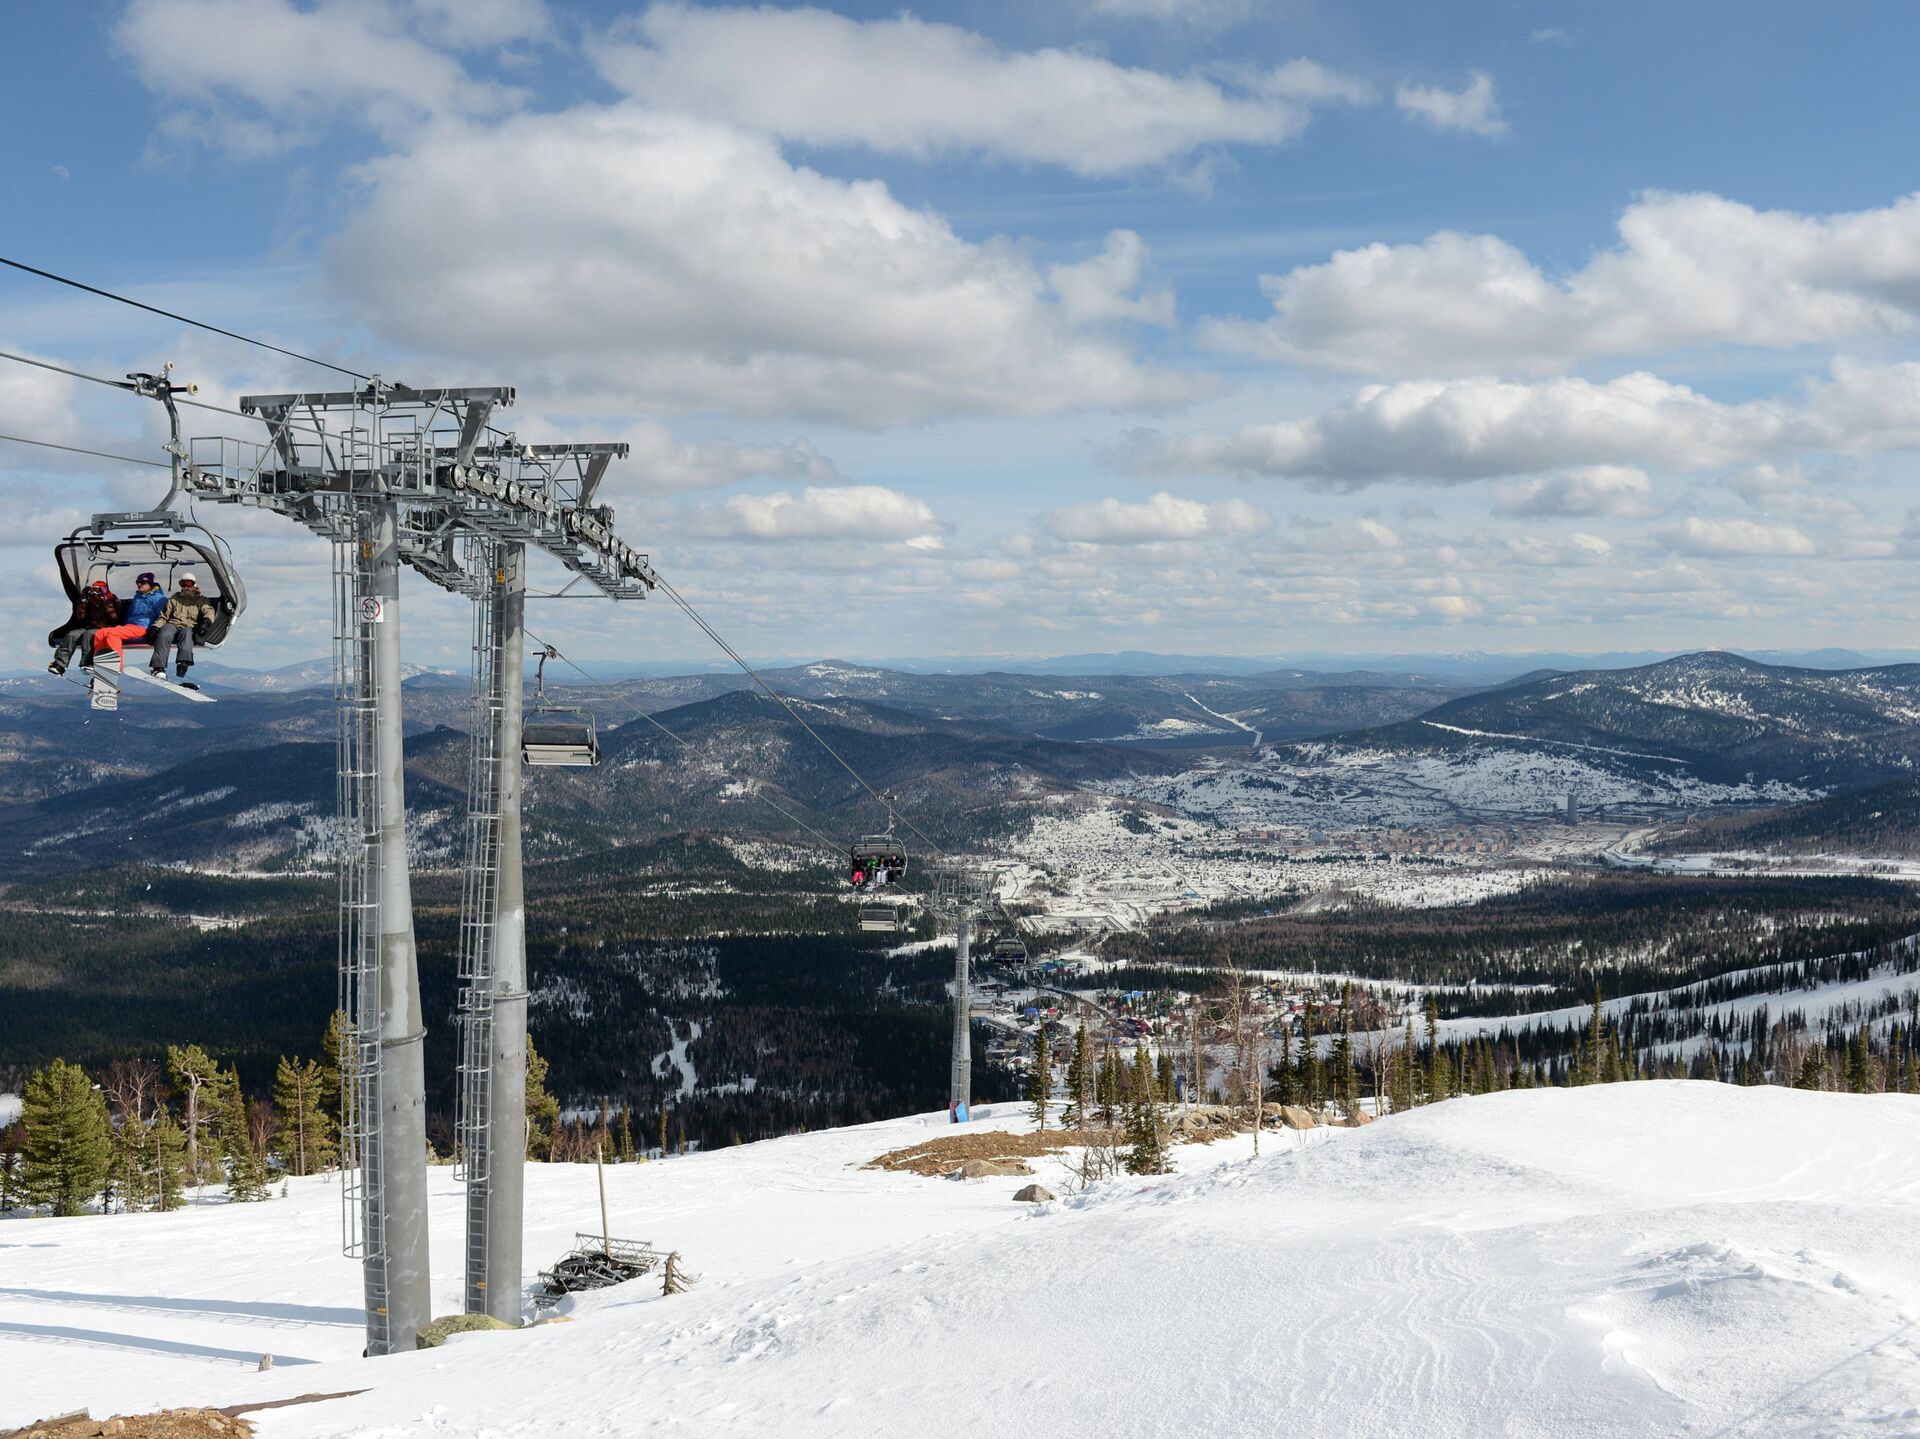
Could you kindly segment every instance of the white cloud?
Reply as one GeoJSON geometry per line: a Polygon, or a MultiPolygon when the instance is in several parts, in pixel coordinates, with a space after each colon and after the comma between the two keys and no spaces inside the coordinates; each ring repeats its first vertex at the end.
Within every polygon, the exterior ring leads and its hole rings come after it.
{"type": "MultiPolygon", "coordinates": [[[[394,136],[436,116],[476,116],[497,113],[517,102],[516,91],[472,76],[457,60],[413,33],[417,26],[437,40],[452,5],[425,0],[417,7],[383,0],[330,0],[303,10],[287,0],[131,0],[114,29],[114,42],[147,87],[176,106],[162,122],[162,135],[174,143],[197,143],[247,154],[266,154],[315,138],[328,122],[345,117],[394,136]]],[[[478,34],[499,33],[511,16],[539,9],[507,0],[486,0],[475,12],[478,34]]]]}
{"type": "Polygon", "coordinates": [[[1495,96],[1492,77],[1484,71],[1474,70],[1465,89],[1455,92],[1443,88],[1402,84],[1396,88],[1395,103],[1399,109],[1438,129],[1463,131],[1489,137],[1504,136],[1508,129],[1495,96]]]}
{"type": "MultiPolygon", "coordinates": [[[[1832,380],[1807,384],[1799,396],[1727,405],[1642,371],[1602,383],[1567,377],[1529,383],[1490,380],[1418,381],[1364,387],[1349,400],[1317,416],[1250,425],[1229,433],[1203,431],[1173,436],[1141,430],[1129,435],[1117,458],[1130,473],[1154,478],[1208,474],[1297,479],[1331,489],[1353,489],[1388,478],[1456,482],[1522,476],[1577,467],[1606,466],[1700,470],[1807,450],[1854,453],[1920,447],[1920,362],[1879,367],[1836,363],[1832,380]]],[[[1577,498],[1578,481],[1557,490],[1543,486],[1539,496],[1577,498]]]]}
{"type": "Polygon", "coordinates": [[[1086,0],[1086,8],[1094,14],[1124,19],[1141,19],[1165,23],[1176,22],[1202,27],[1226,25],[1245,18],[1253,11],[1253,0],[1086,0]]]}
{"type": "Polygon", "coordinates": [[[618,466],[617,474],[648,491],[669,492],[721,487],[753,477],[836,483],[842,478],[833,463],[804,439],[774,444],[741,444],[726,438],[696,443],[681,442],[665,426],[644,422],[619,436],[631,445],[629,457],[618,466]]]}
{"type": "Polygon", "coordinates": [[[1509,538],[1503,543],[1507,554],[1515,563],[1536,568],[1563,568],[1599,564],[1612,557],[1612,546],[1604,538],[1583,532],[1575,532],[1560,540],[1551,540],[1532,535],[1509,538]]]}
{"type": "Polygon", "coordinates": [[[1566,48],[1572,48],[1575,43],[1573,36],[1566,30],[1556,27],[1542,27],[1532,31],[1529,38],[1533,43],[1557,45],[1566,48]]]}
{"type": "Polygon", "coordinates": [[[723,507],[701,511],[695,522],[696,531],[714,537],[763,541],[842,539],[883,543],[936,544],[946,527],[926,503],[880,485],[808,487],[799,495],[783,492],[766,495],[732,497],[723,507]]]}
{"type": "Polygon", "coordinates": [[[1784,524],[1771,525],[1748,520],[1690,517],[1681,524],[1661,531],[1658,539],[1670,550],[1699,556],[1730,557],[1808,556],[1816,553],[1816,544],[1797,528],[1784,524]]]}
{"type": "Polygon", "coordinates": [[[386,339],[473,362],[492,359],[555,391],[571,390],[577,408],[713,409],[737,415],[809,415],[873,428],[946,414],[1043,414],[1078,408],[1169,408],[1205,389],[1206,381],[1144,366],[1114,337],[1080,328],[1047,295],[1047,279],[1015,245],[962,241],[937,214],[901,204],[882,183],[837,180],[789,163],[768,140],[626,104],[511,117],[492,127],[444,123],[422,133],[411,149],[362,166],[363,205],[327,252],[335,291],[386,339]]]}
{"type": "Polygon", "coordinates": [[[406,0],[406,8],[416,16],[420,28],[440,43],[456,48],[491,47],[519,41],[542,41],[551,38],[554,26],[543,0],[406,0]]]}
{"type": "Polygon", "coordinates": [[[1172,328],[1175,323],[1175,297],[1170,289],[1162,288],[1143,293],[1140,289],[1148,248],[1137,232],[1116,229],[1108,235],[1101,253],[1078,263],[1057,265],[1048,269],[1048,280],[1059,297],[1061,313],[1073,324],[1096,324],[1107,321],[1130,321],[1172,328]]]}
{"type": "Polygon", "coordinates": [[[1826,216],[1759,210],[1710,194],[1655,194],[1631,204],[1619,222],[1620,243],[1564,277],[1550,276],[1514,247],[1493,236],[1438,232],[1418,244],[1376,245],[1336,253],[1329,261],[1260,280],[1275,313],[1262,323],[1226,319],[1203,327],[1202,338],[1218,348],[1302,364],[1377,374],[1441,374],[1555,370],[1587,358],[1726,343],[1778,348],[1911,331],[1920,309],[1920,194],[1880,209],[1826,216]]]}
{"type": "Polygon", "coordinates": [[[1651,481],[1645,471],[1631,466],[1592,465],[1501,487],[1496,491],[1495,513],[1510,516],[1593,516],[1636,517],[1650,514],[1655,508],[1651,481]]]}
{"type": "Polygon", "coordinates": [[[1052,164],[1091,176],[1168,164],[1204,147],[1237,144],[1272,146],[1294,139],[1306,128],[1315,105],[1354,100],[1366,87],[1310,64],[1216,79],[1124,67],[1091,53],[1059,49],[1011,52],[968,30],[909,16],[859,22],[821,9],[706,8],[661,3],[618,25],[594,48],[593,59],[610,82],[651,105],[705,117],[807,145],[852,146],[922,158],[948,153],[976,153],[1019,162],[1052,164]]]}
{"type": "Polygon", "coordinates": [[[1143,502],[1128,502],[1113,498],[1056,509],[1043,518],[1048,530],[1059,539],[1094,544],[1135,544],[1187,541],[1245,535],[1267,528],[1271,518],[1265,511],[1243,501],[1230,499],[1209,504],[1160,492],[1143,502]]]}

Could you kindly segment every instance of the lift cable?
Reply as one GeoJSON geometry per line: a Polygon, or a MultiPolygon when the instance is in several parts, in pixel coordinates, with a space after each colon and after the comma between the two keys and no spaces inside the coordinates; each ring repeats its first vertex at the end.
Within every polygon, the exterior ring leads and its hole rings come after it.
{"type": "Polygon", "coordinates": [[[325,360],[286,348],[173,312],[0,255],[0,264],[182,323],[367,382],[374,377],[325,360]]]}
{"type": "MultiPolygon", "coordinates": [[[[572,659],[529,631],[528,639],[574,670],[590,683],[685,749],[693,749],[691,742],[669,729],[606,682],[594,676],[572,659]]],[[[753,792],[755,796],[816,839],[837,857],[843,847],[823,834],[756,787],[753,792]]]]}
{"type": "MultiPolygon", "coordinates": [[[[116,380],[91,374],[38,358],[0,350],[0,360],[12,361],[137,395],[143,393],[127,380],[116,380]]],[[[262,417],[237,409],[191,398],[183,394],[175,394],[173,403],[255,421],[262,417]]],[[[286,427],[318,435],[326,433],[313,426],[289,419],[285,423],[286,427]]]]}
{"type": "Polygon", "coordinates": [[[157,461],[6,434],[0,434],[0,441],[4,441],[56,450],[137,465],[168,469],[172,468],[168,462],[157,461]]]}
{"type": "MultiPolygon", "coordinates": [[[[788,699],[773,688],[740,654],[667,580],[655,574],[657,586],[746,674],[768,695],[773,699],[875,800],[885,807],[891,819],[896,813],[896,807],[890,798],[878,791],[813,728],[788,699]]],[[[906,816],[900,815],[901,820],[937,857],[946,858],[946,853],[906,816]]]]}

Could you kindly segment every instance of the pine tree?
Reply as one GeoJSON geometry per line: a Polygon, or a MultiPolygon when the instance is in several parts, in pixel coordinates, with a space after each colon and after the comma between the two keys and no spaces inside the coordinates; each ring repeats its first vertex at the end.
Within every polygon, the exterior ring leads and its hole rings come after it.
{"type": "Polygon", "coordinates": [[[663,1098],[659,1107],[658,1126],[658,1146],[663,1160],[669,1153],[669,1124],[667,1104],[663,1098]]]}
{"type": "Polygon", "coordinates": [[[170,1080],[175,1092],[184,1096],[185,1111],[183,1124],[189,1183],[202,1183],[218,1153],[212,1136],[218,1116],[220,1070],[210,1056],[198,1045],[177,1046],[168,1045],[167,1062],[170,1080]]]}
{"type": "Polygon", "coordinates": [[[1109,1045],[1100,1069],[1096,1092],[1100,1121],[1103,1127],[1112,1128],[1126,1096],[1117,1049],[1109,1045]]]}
{"type": "Polygon", "coordinates": [[[1872,1088],[1872,1062],[1868,1029],[1864,1022],[1858,1029],[1852,1043],[1849,1047],[1846,1078],[1848,1092],[1858,1094],[1869,1093],[1872,1088]]]}
{"type": "Polygon", "coordinates": [[[1126,1124],[1129,1148],[1123,1162],[1131,1174],[1159,1174],[1167,1171],[1166,1150],[1159,1107],[1154,1092],[1151,1061],[1143,1040],[1137,1048],[1127,1079],[1126,1124]]]}
{"type": "Polygon", "coordinates": [[[1827,1057],[1825,1047],[1817,1042],[1809,1046],[1794,1086],[1799,1089],[1816,1091],[1826,1088],[1827,1057]]]}
{"type": "Polygon", "coordinates": [[[146,1137],[152,1161],[146,1172],[150,1189],[150,1200],[161,1212],[180,1208],[184,1202],[184,1186],[187,1176],[186,1141],[184,1133],[167,1108],[161,1107],[146,1137]]]}
{"type": "Polygon", "coordinates": [[[538,1053],[530,1033],[527,1038],[525,1083],[527,1122],[527,1155],[551,1159],[555,1128],[560,1112],[559,1102],[546,1090],[549,1062],[538,1053]]]}
{"type": "Polygon", "coordinates": [[[1037,1028],[1034,1039],[1031,1068],[1026,1089],[1026,1096],[1032,1117],[1038,1129],[1044,1132],[1048,1115],[1048,1105],[1052,1092],[1052,1063],[1051,1046],[1044,1017],[1037,1028]]]}
{"type": "Polygon", "coordinates": [[[1391,1103],[1393,1112],[1400,1113],[1410,1110],[1416,1104],[1415,1091],[1416,1041],[1411,1014],[1406,1017],[1400,1049],[1393,1059],[1393,1081],[1391,1103]]]}
{"type": "Polygon", "coordinates": [[[1280,1058],[1270,1071],[1274,1101],[1283,1106],[1292,1106],[1298,1103],[1298,1090],[1293,1055],[1293,1043],[1291,1025],[1283,1023],[1279,1036],[1281,1044],[1280,1058]]]}
{"type": "Polygon", "coordinates": [[[333,1125],[325,1110],[325,1082],[323,1066],[313,1061],[295,1061],[283,1056],[278,1061],[273,1091],[276,1136],[275,1155],[285,1171],[297,1177],[315,1173],[331,1164],[335,1156],[333,1125]]]}
{"type": "Polygon", "coordinates": [[[1177,1089],[1174,1064],[1171,1052],[1163,1048],[1159,1053],[1156,1071],[1156,1087],[1159,1100],[1163,1105],[1170,1105],[1175,1102],[1177,1089]]]}
{"type": "Polygon", "coordinates": [[[55,1216],[79,1215],[106,1183],[110,1164],[110,1128],[104,1099],[80,1066],[57,1059],[30,1077],[25,1087],[22,1119],[25,1130],[21,1190],[25,1203],[49,1206],[55,1216]]]}
{"type": "Polygon", "coordinates": [[[0,1215],[20,1204],[19,1186],[21,1178],[23,1133],[20,1125],[16,1122],[0,1128],[0,1215]]]}
{"type": "Polygon", "coordinates": [[[1578,1051],[1578,1061],[1573,1082],[1577,1085],[1589,1085],[1599,1082],[1602,1063],[1602,1050],[1604,1042],[1604,1014],[1600,987],[1596,981],[1588,1026],[1578,1051]]]}
{"type": "Polygon", "coordinates": [[[317,1088],[319,1107],[330,1122],[334,1133],[339,1139],[339,1162],[342,1167],[353,1167],[357,1162],[345,1141],[343,1086],[351,1081],[357,1069],[347,1013],[337,1008],[330,1016],[323,1038],[320,1058],[317,1062],[318,1072],[317,1088]]]}
{"type": "Polygon", "coordinates": [[[1087,1122],[1095,1076],[1088,1032],[1083,1018],[1077,1029],[1066,1075],[1068,1105],[1062,1117],[1063,1125],[1070,1128],[1084,1128],[1087,1122]]]}
{"type": "Polygon", "coordinates": [[[1353,1034],[1352,985],[1348,982],[1342,985],[1339,1019],[1339,1035],[1335,1042],[1333,1077],[1336,1099],[1343,1110],[1350,1111],[1358,1107],[1359,1083],[1353,1034]]]}
{"type": "Polygon", "coordinates": [[[1710,1036],[1704,1048],[1704,1066],[1702,1078],[1710,1082],[1717,1082],[1720,1078],[1720,1074],[1715,1046],[1710,1036]]]}
{"type": "Polygon", "coordinates": [[[254,1202],[266,1198],[269,1175],[265,1159],[244,1124],[229,1130],[226,1140],[228,1177],[226,1194],[231,1202],[254,1202]]]}
{"type": "Polygon", "coordinates": [[[1916,1057],[1916,1051],[1910,1038],[1905,1060],[1903,1092],[1910,1095],[1920,1094],[1920,1061],[1916,1057]]]}
{"type": "Polygon", "coordinates": [[[118,1124],[112,1127],[110,1143],[110,1187],[117,1197],[123,1213],[132,1213],[150,1207],[154,1200],[151,1172],[153,1157],[147,1125],[141,1123],[130,1114],[123,1114],[118,1124]]]}
{"type": "Polygon", "coordinates": [[[1303,1031],[1301,1043],[1300,1080],[1301,1102],[1311,1109],[1320,1110],[1324,1101],[1324,1074],[1314,1030],[1314,1004],[1309,1002],[1303,1012],[1303,1031]]]}
{"type": "Polygon", "coordinates": [[[1430,1103],[1446,1097],[1446,1085],[1443,1081],[1442,1067],[1443,1059],[1438,1039],[1439,1022],[1437,997],[1430,993],[1427,998],[1426,1013],[1426,1032],[1428,1055],[1426,1075],[1426,1102],[1430,1103]]]}
{"type": "Polygon", "coordinates": [[[630,1163],[635,1160],[636,1151],[631,1122],[631,1106],[622,1105],[617,1144],[617,1158],[620,1163],[630,1163]]]}

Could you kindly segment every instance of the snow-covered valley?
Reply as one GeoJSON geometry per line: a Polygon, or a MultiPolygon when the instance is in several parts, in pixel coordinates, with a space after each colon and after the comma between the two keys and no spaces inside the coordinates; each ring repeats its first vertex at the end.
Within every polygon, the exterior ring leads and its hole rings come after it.
{"type": "MultiPolygon", "coordinates": [[[[95,1412],[364,1391],[253,1416],[263,1435],[979,1434],[1014,1427],[1052,1433],[1266,1435],[1303,1424],[1315,1435],[1882,1435],[1920,1428],[1919,1099],[1673,1082],[1511,1092],[1432,1106],[1355,1131],[1266,1139],[1256,1160],[1244,1140],[1178,1150],[1182,1174],[1111,1182],[1053,1205],[1012,1204],[1013,1179],[955,1182],[859,1168],[881,1151],[944,1131],[943,1116],[913,1117],[611,1171],[612,1230],[680,1248],[702,1283],[671,1299],[643,1282],[580,1299],[570,1325],[458,1338],[436,1352],[358,1360],[357,1269],[335,1255],[337,1192],[325,1181],[296,1181],[291,1199],[148,1216],[10,1221],[0,1226],[0,1424],[89,1404],[95,1412]]],[[[593,1212],[591,1169],[537,1166],[530,1174],[528,1262],[559,1253],[593,1212]]],[[[453,1309],[458,1196],[449,1171],[434,1171],[439,1308],[453,1309]]]]}

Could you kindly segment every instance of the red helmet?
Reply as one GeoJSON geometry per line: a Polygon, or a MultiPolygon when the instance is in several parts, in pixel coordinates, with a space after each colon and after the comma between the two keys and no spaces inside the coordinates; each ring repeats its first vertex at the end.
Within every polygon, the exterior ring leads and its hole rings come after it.
{"type": "Polygon", "coordinates": [[[105,593],[110,593],[110,585],[104,580],[96,580],[91,584],[90,588],[97,591],[105,593]]]}

